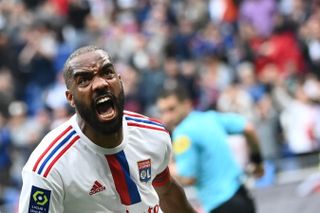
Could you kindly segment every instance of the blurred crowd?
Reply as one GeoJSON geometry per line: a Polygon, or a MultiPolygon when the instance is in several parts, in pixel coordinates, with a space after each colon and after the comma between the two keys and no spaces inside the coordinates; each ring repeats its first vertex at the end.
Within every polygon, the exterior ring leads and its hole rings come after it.
{"type": "Polygon", "coordinates": [[[160,89],[184,85],[193,97],[195,107],[200,110],[213,108],[220,111],[235,112],[243,114],[256,125],[265,160],[272,162],[278,158],[319,151],[320,140],[320,0],[314,0],[66,0],[0,0],[0,196],[0,204],[5,201],[5,190],[10,186],[19,189],[21,185],[20,173],[23,165],[31,152],[45,133],[65,120],[73,113],[66,101],[64,94],[65,88],[61,71],[64,63],[69,54],[78,47],[88,44],[94,44],[108,50],[112,56],[117,70],[122,76],[126,97],[126,109],[136,111],[154,117],[158,115],[155,105],[156,98],[160,89]]]}

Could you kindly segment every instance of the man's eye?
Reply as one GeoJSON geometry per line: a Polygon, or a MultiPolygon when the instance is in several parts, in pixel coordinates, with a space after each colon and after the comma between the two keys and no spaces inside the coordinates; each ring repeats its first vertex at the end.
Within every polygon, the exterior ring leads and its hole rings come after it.
{"type": "Polygon", "coordinates": [[[110,79],[114,77],[115,75],[115,73],[111,72],[105,72],[103,75],[105,78],[110,79]]]}
{"type": "Polygon", "coordinates": [[[81,86],[85,86],[89,84],[90,80],[88,77],[79,77],[77,80],[77,84],[81,86]]]}
{"type": "Polygon", "coordinates": [[[112,69],[108,68],[109,69],[104,69],[102,72],[102,76],[106,78],[106,79],[110,79],[114,77],[115,75],[115,73],[112,69]]]}

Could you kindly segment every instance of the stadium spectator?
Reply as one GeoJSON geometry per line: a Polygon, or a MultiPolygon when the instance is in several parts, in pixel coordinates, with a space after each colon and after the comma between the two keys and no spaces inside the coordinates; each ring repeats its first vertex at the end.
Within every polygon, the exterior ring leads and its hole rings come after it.
{"type": "Polygon", "coordinates": [[[7,187],[11,184],[10,181],[10,170],[12,161],[10,153],[11,143],[11,138],[10,133],[8,129],[7,123],[7,119],[1,112],[0,114],[0,206],[4,204],[5,202],[5,194],[4,192],[6,188],[7,187]]]}
{"type": "MultiPolygon", "coordinates": [[[[38,122],[44,122],[46,115],[54,126],[69,118],[71,111],[61,106],[52,111],[46,102],[49,93],[54,94],[60,90],[58,76],[61,72],[63,64],[68,55],[80,45],[93,44],[103,47],[114,56],[115,63],[123,64],[136,70],[138,81],[132,88],[139,94],[140,114],[156,115],[155,103],[158,93],[163,86],[167,84],[164,69],[169,50],[171,58],[179,69],[179,73],[187,79],[187,85],[191,91],[193,102],[197,109],[216,109],[218,98],[235,82],[253,98],[254,108],[259,110],[265,103],[265,94],[270,95],[277,120],[290,105],[296,89],[296,82],[312,73],[315,77],[314,81],[319,84],[319,54],[319,0],[201,0],[174,1],[162,0],[27,0],[6,0],[0,2],[0,110],[7,115],[8,105],[15,100],[24,102],[27,106],[27,118],[38,122]],[[246,67],[242,63],[254,65],[250,68],[246,67]],[[238,72],[248,68],[252,71],[238,72]],[[191,70],[192,75],[186,74],[191,70]]],[[[316,139],[320,133],[317,119],[315,124],[310,126],[310,131],[316,139]]],[[[314,97],[314,84],[306,83],[307,90],[314,97]]],[[[60,105],[62,99],[50,98],[50,105],[60,105]]],[[[272,138],[281,146],[287,141],[282,137],[272,138]]],[[[281,160],[288,154],[282,147],[278,147],[281,160]]],[[[312,97],[312,108],[318,108],[320,102],[312,97]]],[[[257,122],[261,121],[258,113],[254,118],[257,122]]],[[[29,151],[35,147],[30,143],[29,151]]],[[[277,133],[282,134],[280,127],[277,133]]],[[[12,120],[10,114],[7,121],[12,120]]],[[[235,109],[231,105],[228,109],[235,109]]],[[[295,157],[296,153],[290,153],[295,157]]]]}

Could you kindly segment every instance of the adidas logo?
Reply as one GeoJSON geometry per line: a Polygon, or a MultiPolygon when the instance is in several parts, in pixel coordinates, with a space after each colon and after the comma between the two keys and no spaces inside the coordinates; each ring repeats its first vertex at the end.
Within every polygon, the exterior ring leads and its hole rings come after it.
{"type": "Polygon", "coordinates": [[[89,195],[92,195],[102,191],[106,189],[105,186],[104,186],[96,180],[93,185],[89,193],[89,195]]]}

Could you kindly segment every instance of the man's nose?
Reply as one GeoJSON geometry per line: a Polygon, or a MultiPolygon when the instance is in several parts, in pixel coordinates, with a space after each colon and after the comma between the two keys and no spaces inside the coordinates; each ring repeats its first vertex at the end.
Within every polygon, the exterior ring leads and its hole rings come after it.
{"type": "Polygon", "coordinates": [[[92,88],[94,90],[104,88],[109,86],[109,84],[107,80],[99,76],[96,76],[93,81],[92,88]]]}

